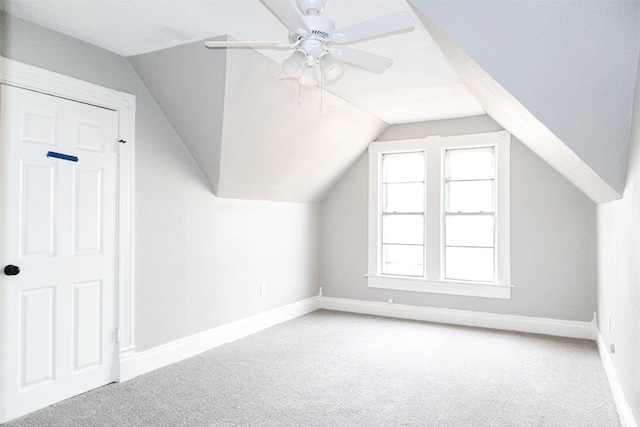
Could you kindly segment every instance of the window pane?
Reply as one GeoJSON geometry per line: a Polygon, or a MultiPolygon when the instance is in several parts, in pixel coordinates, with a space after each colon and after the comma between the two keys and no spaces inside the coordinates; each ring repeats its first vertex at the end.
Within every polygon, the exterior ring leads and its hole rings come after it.
{"type": "Polygon", "coordinates": [[[417,152],[413,153],[387,154],[383,155],[383,171],[382,182],[386,183],[391,182],[420,182],[424,181],[424,152],[417,152]]]}
{"type": "Polygon", "coordinates": [[[494,243],[494,217],[491,215],[447,215],[445,219],[446,241],[446,245],[455,246],[478,246],[493,247],[494,243]]]}
{"type": "Polygon", "coordinates": [[[383,212],[424,212],[424,183],[391,183],[389,184],[383,184],[383,212]]]}
{"type": "Polygon", "coordinates": [[[383,245],[383,268],[382,272],[386,274],[420,276],[424,275],[423,264],[424,255],[423,252],[423,246],[391,245],[383,245]]]}
{"type": "Polygon", "coordinates": [[[485,148],[463,149],[457,149],[447,150],[445,156],[445,175],[446,179],[457,180],[493,178],[495,169],[494,164],[494,152],[493,147],[483,147],[485,148]]]}
{"type": "Polygon", "coordinates": [[[494,180],[488,180],[486,181],[470,181],[448,182],[445,187],[446,195],[446,212],[493,212],[493,197],[494,193],[493,188],[494,180]]]}
{"type": "Polygon", "coordinates": [[[446,247],[445,272],[445,278],[450,279],[490,282],[494,282],[494,250],[485,248],[446,247]]]}
{"type": "Polygon", "coordinates": [[[383,230],[382,243],[417,244],[423,244],[424,238],[424,217],[421,213],[416,215],[383,215],[383,230]]]}

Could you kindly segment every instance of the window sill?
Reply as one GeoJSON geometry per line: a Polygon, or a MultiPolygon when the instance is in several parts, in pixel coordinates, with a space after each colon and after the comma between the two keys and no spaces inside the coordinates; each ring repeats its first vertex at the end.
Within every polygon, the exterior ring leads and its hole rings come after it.
{"type": "Polygon", "coordinates": [[[368,287],[372,288],[389,289],[407,291],[469,296],[502,299],[510,299],[512,285],[499,284],[495,283],[442,280],[435,281],[418,278],[411,278],[398,276],[382,275],[367,275],[368,287]]]}

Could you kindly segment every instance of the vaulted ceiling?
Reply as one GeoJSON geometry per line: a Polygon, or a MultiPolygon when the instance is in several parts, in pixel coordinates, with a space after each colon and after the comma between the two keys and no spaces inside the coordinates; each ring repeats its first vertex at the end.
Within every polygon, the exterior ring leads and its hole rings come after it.
{"type": "Polygon", "coordinates": [[[217,51],[203,49],[202,40],[231,37],[238,40],[287,41],[287,30],[258,0],[174,1],[29,1],[3,0],[3,11],[127,56],[219,197],[314,202],[320,201],[349,166],[388,125],[477,115],[488,113],[597,202],[617,198],[622,190],[631,116],[632,98],[640,47],[640,8],[637,2],[520,2],[500,1],[448,2],[389,0],[329,0],[324,16],[331,18],[339,28],[399,10],[408,10],[416,25],[415,30],[359,43],[353,47],[392,58],[395,64],[380,76],[349,66],[339,82],[323,89],[302,87],[282,77],[280,62],[290,53],[273,50],[230,49],[217,51]]]}

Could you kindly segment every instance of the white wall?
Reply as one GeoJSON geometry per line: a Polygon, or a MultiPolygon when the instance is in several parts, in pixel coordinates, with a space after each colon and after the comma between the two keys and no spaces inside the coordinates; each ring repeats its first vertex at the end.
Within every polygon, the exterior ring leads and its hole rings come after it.
{"type": "MultiPolygon", "coordinates": [[[[127,59],[83,42],[0,13],[0,55],[114,89],[134,94],[137,98],[136,133],[136,207],[137,211],[136,280],[136,336],[138,350],[144,350],[201,331],[315,295],[318,289],[319,208],[314,205],[217,199],[212,193],[208,183],[127,59]],[[260,282],[267,282],[268,295],[260,297],[260,282]]],[[[211,75],[211,84],[224,86],[224,76],[211,75]]]]}
{"type": "MultiPolygon", "coordinates": [[[[596,308],[596,206],[571,184],[519,142],[513,140],[511,151],[511,274],[514,287],[511,300],[505,300],[374,289],[368,288],[365,276],[367,269],[368,171],[367,154],[363,155],[321,204],[321,284],[325,296],[384,302],[390,297],[400,304],[459,309],[569,320],[590,321],[596,308]]],[[[406,138],[440,134],[487,132],[500,128],[487,116],[481,117],[391,127],[379,140],[400,136],[406,138]]]]}
{"type": "Polygon", "coordinates": [[[615,344],[615,354],[610,355],[619,381],[636,420],[640,420],[640,371],[638,363],[640,359],[640,335],[639,331],[640,319],[640,72],[637,77],[629,153],[628,155],[626,184],[624,194],[621,200],[599,205],[598,213],[598,326],[608,349],[610,344],[615,344]],[[611,332],[609,328],[609,315],[611,319],[611,332]]]}

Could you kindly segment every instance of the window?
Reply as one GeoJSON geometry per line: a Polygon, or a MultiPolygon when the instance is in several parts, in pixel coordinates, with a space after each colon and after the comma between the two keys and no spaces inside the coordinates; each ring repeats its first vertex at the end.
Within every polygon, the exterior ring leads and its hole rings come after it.
{"type": "Polygon", "coordinates": [[[382,161],[382,243],[382,273],[409,276],[424,276],[424,220],[425,216],[424,191],[425,186],[424,171],[424,152],[419,152],[396,154],[382,154],[382,161]]]}
{"type": "Polygon", "coordinates": [[[495,246],[495,211],[494,190],[495,184],[494,147],[444,149],[444,207],[443,211],[444,223],[444,277],[448,279],[471,280],[492,283],[495,279],[495,264],[494,260],[495,246]]]}
{"type": "Polygon", "coordinates": [[[510,298],[511,287],[509,273],[509,133],[502,131],[493,133],[446,137],[429,137],[425,139],[384,142],[374,142],[369,149],[370,167],[369,229],[369,262],[368,281],[369,287],[499,298],[510,298]]]}

